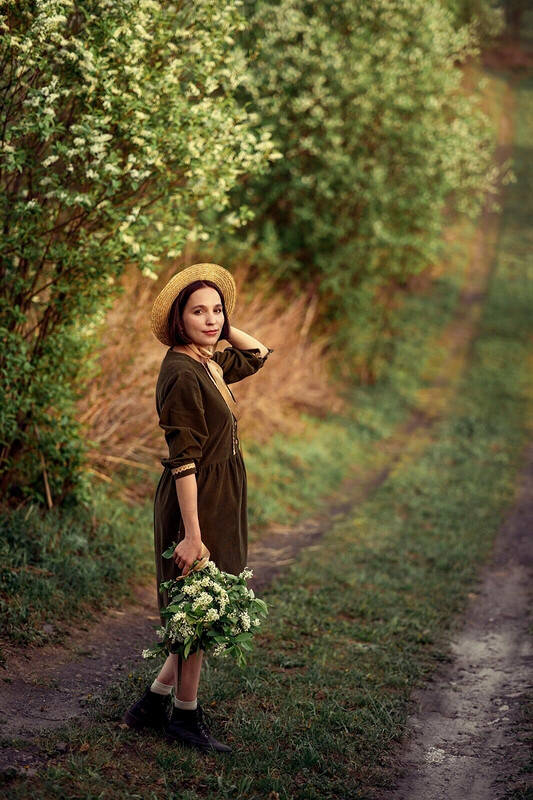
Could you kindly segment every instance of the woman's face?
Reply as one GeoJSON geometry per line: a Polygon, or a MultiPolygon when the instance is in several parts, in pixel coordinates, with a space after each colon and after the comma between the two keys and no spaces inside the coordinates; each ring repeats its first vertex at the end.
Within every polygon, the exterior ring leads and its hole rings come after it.
{"type": "Polygon", "coordinates": [[[193,292],[189,298],[182,314],[182,321],[185,332],[192,343],[201,346],[214,345],[219,339],[224,322],[224,314],[220,296],[216,289],[209,287],[202,287],[193,292]]]}

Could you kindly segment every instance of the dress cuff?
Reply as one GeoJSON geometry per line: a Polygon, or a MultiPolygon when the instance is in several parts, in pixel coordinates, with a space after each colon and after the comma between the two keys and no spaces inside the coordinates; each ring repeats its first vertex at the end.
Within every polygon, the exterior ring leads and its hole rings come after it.
{"type": "Polygon", "coordinates": [[[189,460],[185,460],[182,456],[177,458],[165,458],[161,460],[162,466],[170,470],[174,478],[182,477],[188,474],[196,473],[197,470],[196,461],[189,457],[189,460]]]}
{"type": "Polygon", "coordinates": [[[174,479],[178,479],[187,475],[196,473],[196,464],[192,461],[170,469],[174,479]]]}

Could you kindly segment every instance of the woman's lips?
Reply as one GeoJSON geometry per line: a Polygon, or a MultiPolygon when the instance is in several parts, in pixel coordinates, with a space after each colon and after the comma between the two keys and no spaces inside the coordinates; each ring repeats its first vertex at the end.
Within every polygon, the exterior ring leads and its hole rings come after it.
{"type": "Polygon", "coordinates": [[[202,332],[206,335],[214,335],[218,333],[218,330],[210,330],[208,331],[207,331],[202,332]]]}

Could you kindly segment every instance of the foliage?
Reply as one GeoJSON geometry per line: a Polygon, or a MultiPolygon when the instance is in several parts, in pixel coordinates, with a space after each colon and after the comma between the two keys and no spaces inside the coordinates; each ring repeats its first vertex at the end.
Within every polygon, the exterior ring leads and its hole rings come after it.
{"type": "MultiPolygon", "coordinates": [[[[235,575],[221,571],[214,563],[206,558],[196,563],[186,576],[160,583],[160,591],[168,593],[168,605],[160,612],[165,621],[164,626],[157,628],[156,632],[160,640],[157,644],[143,651],[143,658],[154,658],[161,654],[174,653],[181,655],[185,660],[192,654],[200,652],[211,652],[214,656],[231,655],[241,668],[245,666],[247,653],[252,650],[253,636],[260,632],[262,620],[268,613],[266,603],[255,596],[253,590],[246,587],[246,581],[253,576],[249,569],[235,575]]],[[[164,558],[173,558],[174,545],[162,554],[164,558]]]]}
{"type": "Polygon", "coordinates": [[[246,114],[234,97],[243,68],[242,58],[233,41],[243,24],[238,0],[202,0],[194,5],[166,0],[1,0],[0,5],[0,62],[2,66],[0,101],[0,222],[3,234],[0,246],[0,300],[1,376],[7,388],[0,418],[0,499],[12,494],[44,499],[43,475],[49,499],[62,499],[78,481],[81,447],[79,428],[74,421],[73,401],[81,386],[95,331],[125,264],[132,263],[154,278],[154,262],[179,255],[186,243],[208,238],[209,233],[197,218],[198,209],[217,210],[219,227],[240,224],[249,212],[239,204],[227,213],[229,191],[242,175],[265,168],[272,151],[268,133],[252,132],[246,114]]]}
{"type": "Polygon", "coordinates": [[[503,31],[505,17],[499,0],[443,0],[443,5],[449,9],[453,15],[457,26],[470,25],[481,43],[488,43],[503,31]]]}
{"type": "Polygon", "coordinates": [[[265,177],[250,178],[237,192],[238,199],[257,210],[252,230],[245,232],[247,244],[259,249],[256,262],[280,280],[316,285],[329,318],[338,323],[338,345],[357,363],[373,360],[375,345],[388,325],[387,288],[401,286],[436,257],[440,245],[444,204],[475,215],[492,180],[490,131],[474,97],[462,93],[460,64],[474,52],[474,41],[468,29],[454,29],[453,16],[435,0],[375,0],[371,3],[355,3],[345,0],[311,3],[298,0],[250,3],[250,26],[242,36],[252,56],[243,84],[256,124],[271,132],[275,146],[283,155],[265,177]],[[369,345],[361,345],[344,319],[355,315],[369,345]]]}
{"type": "MultiPolygon", "coordinates": [[[[522,26],[522,22],[526,12],[530,11],[530,4],[529,0],[503,0],[502,4],[504,9],[507,22],[510,27],[511,25],[511,31],[514,35],[518,35],[520,33],[522,26]]],[[[532,25],[523,26],[530,28],[532,25]]]]}

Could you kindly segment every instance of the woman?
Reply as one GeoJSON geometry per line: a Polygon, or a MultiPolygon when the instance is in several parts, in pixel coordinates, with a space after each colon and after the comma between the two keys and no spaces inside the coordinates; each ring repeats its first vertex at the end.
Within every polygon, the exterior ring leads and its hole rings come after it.
{"type": "MultiPolygon", "coordinates": [[[[164,431],[170,455],[161,462],[165,468],[156,492],[154,514],[156,570],[158,583],[187,573],[207,546],[211,558],[221,570],[238,575],[247,564],[246,474],[237,436],[235,401],[227,385],[254,374],[262,367],[270,351],[256,339],[230,325],[229,318],[234,310],[236,295],[235,284],[230,272],[215,264],[196,264],[176,274],[157,297],[152,312],[152,331],[163,344],[171,346],[162,362],[156,389],[156,402],[160,425],[164,431]],[[176,541],[173,560],[162,559],[162,553],[176,541]],[[229,341],[230,347],[218,352],[213,349],[220,338],[229,341]]],[[[175,655],[169,655],[157,678],[143,696],[123,717],[130,727],[141,730],[145,727],[164,729],[166,739],[201,749],[229,752],[231,748],[219,742],[209,733],[197,702],[197,695],[203,654],[197,653],[184,660],[175,655]],[[167,699],[175,686],[175,697],[170,723],[167,717],[167,699]]],[[[167,596],[161,595],[160,609],[167,604],[167,596]]]]}

